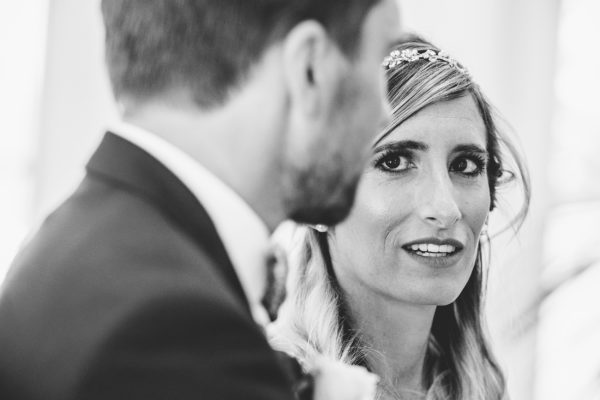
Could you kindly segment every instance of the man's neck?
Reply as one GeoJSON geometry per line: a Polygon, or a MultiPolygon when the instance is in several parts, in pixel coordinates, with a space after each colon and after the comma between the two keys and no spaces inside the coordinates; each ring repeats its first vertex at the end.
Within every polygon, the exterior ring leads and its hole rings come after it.
{"type": "Polygon", "coordinates": [[[257,104],[254,93],[242,95],[230,102],[224,107],[206,111],[199,110],[192,102],[179,102],[175,105],[154,101],[128,109],[123,118],[126,122],[140,127],[162,138],[186,153],[235,191],[250,205],[272,231],[285,217],[278,188],[279,176],[278,160],[281,132],[276,132],[277,120],[276,110],[265,105],[266,114],[270,111],[275,114],[258,118],[249,111],[257,109],[248,104],[257,104]]]}

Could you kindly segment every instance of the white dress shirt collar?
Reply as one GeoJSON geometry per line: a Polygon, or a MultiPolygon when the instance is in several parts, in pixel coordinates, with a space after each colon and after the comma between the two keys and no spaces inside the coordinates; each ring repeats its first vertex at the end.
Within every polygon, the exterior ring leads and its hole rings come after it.
{"type": "Polygon", "coordinates": [[[265,224],[248,204],[233,190],[189,155],[180,149],[156,135],[132,124],[121,122],[110,131],[144,150],[170,170],[195,196],[210,216],[232,262],[247,298],[255,321],[264,326],[270,321],[261,301],[266,285],[266,275],[265,258],[269,244],[269,231],[265,224]]]}

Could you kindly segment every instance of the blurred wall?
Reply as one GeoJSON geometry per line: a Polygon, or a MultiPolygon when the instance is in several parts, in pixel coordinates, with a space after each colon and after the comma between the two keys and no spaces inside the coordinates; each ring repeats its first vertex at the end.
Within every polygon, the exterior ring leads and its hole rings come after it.
{"type": "MultiPolygon", "coordinates": [[[[438,44],[464,63],[501,113],[514,129],[526,154],[534,183],[534,195],[531,215],[517,239],[504,235],[494,246],[493,267],[490,278],[489,319],[495,345],[503,365],[507,368],[512,400],[528,400],[534,398],[536,300],[540,273],[543,220],[549,199],[544,175],[553,105],[553,85],[557,20],[559,0],[453,0],[406,0],[401,2],[404,23],[408,29],[417,31],[438,44]]],[[[116,118],[102,59],[102,32],[98,1],[51,0],[46,77],[43,98],[37,178],[36,215],[42,215],[70,192],[82,174],[84,163],[109,122],[116,118]]]]}
{"type": "Polygon", "coordinates": [[[40,103],[41,83],[43,79],[48,0],[21,0],[16,2],[0,2],[0,116],[2,124],[2,141],[0,147],[0,225],[0,282],[2,280],[7,267],[29,229],[32,222],[31,214],[34,185],[33,168],[37,154],[34,150],[35,136],[39,130],[38,116],[40,103]]]}
{"type": "Polygon", "coordinates": [[[82,175],[85,162],[95,147],[107,125],[116,119],[117,115],[103,61],[103,32],[98,0],[85,1],[71,0],[50,0],[49,23],[47,42],[47,56],[42,101],[41,121],[38,141],[39,145],[37,163],[35,170],[37,177],[35,215],[41,217],[54,207],[67,195],[72,191],[82,175]]]}

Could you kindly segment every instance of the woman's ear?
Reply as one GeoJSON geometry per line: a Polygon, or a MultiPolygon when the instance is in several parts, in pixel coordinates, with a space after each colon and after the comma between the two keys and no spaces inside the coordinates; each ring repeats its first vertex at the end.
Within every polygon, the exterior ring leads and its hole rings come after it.
{"type": "Polygon", "coordinates": [[[344,69],[345,57],[334,43],[322,25],[315,21],[304,21],[295,26],[287,35],[282,44],[283,48],[282,55],[283,59],[284,79],[287,86],[292,106],[306,117],[313,119],[320,119],[324,113],[330,112],[328,103],[335,94],[336,88],[344,69]]]}

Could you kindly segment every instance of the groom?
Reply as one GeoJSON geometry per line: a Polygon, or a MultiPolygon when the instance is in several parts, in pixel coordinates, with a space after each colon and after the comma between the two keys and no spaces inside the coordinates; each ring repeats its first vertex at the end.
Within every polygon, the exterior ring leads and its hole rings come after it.
{"type": "Polygon", "coordinates": [[[348,214],[370,139],[387,118],[380,64],[399,28],[395,0],[102,0],[106,33],[106,57],[113,90],[123,112],[123,122],[107,133],[88,164],[86,176],[74,194],[52,213],[32,240],[16,258],[3,287],[0,302],[0,399],[142,399],[291,400],[291,389],[258,324],[267,320],[261,302],[265,289],[264,257],[270,232],[287,217],[310,224],[336,224],[348,214]]]}

